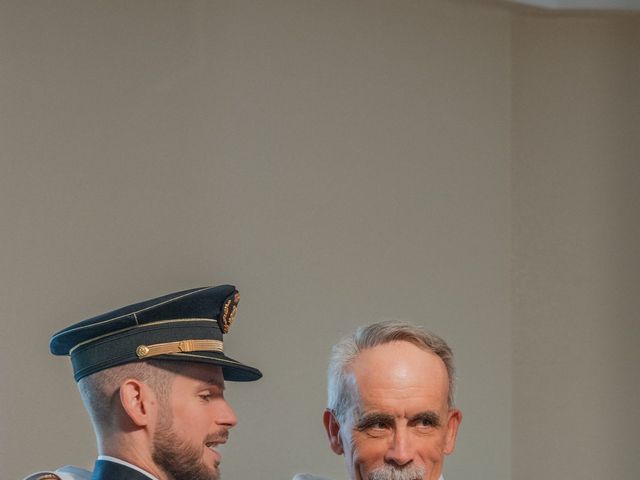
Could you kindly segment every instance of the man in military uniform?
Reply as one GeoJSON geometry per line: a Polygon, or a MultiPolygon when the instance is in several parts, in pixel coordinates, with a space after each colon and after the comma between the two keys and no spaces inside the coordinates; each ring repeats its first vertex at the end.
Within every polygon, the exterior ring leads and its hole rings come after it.
{"type": "Polygon", "coordinates": [[[54,472],[38,472],[27,479],[96,480],[219,480],[221,455],[217,447],[227,441],[229,430],[238,422],[234,412],[224,397],[224,381],[255,381],[263,375],[258,370],[226,356],[223,347],[223,335],[227,333],[236,313],[239,295],[234,286],[223,285],[182,291],[125,307],[75,324],[53,335],[49,346],[53,354],[70,356],[81,395],[95,430],[99,455],[92,473],[72,467],[66,467],[54,472]]]}

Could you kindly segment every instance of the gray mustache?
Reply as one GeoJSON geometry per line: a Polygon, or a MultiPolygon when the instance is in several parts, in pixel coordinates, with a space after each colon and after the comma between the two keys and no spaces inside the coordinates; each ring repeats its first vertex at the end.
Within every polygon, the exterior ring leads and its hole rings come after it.
{"type": "Polygon", "coordinates": [[[425,472],[424,468],[416,466],[409,466],[400,468],[390,465],[384,465],[368,474],[368,480],[421,480],[424,478],[425,472]]]}

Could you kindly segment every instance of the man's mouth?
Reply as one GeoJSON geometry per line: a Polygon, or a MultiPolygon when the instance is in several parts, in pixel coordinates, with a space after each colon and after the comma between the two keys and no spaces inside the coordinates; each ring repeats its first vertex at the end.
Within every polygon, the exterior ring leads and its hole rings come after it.
{"type": "Polygon", "coordinates": [[[220,463],[222,455],[221,454],[221,446],[226,443],[226,437],[221,439],[217,439],[214,441],[209,441],[205,442],[205,446],[214,454],[214,459],[216,466],[220,463]]]}
{"type": "Polygon", "coordinates": [[[210,449],[212,451],[219,454],[220,453],[218,449],[216,448],[220,445],[224,444],[226,442],[222,441],[224,442],[207,442],[205,443],[206,447],[210,449]]]}
{"type": "Polygon", "coordinates": [[[214,455],[214,459],[216,466],[220,463],[222,455],[221,454],[221,446],[226,443],[229,435],[228,431],[220,432],[219,433],[210,435],[205,440],[204,444],[214,455]]]}

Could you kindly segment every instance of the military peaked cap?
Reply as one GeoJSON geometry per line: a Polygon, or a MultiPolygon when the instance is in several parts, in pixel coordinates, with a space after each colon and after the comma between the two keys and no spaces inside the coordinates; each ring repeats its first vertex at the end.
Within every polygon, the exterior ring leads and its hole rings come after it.
{"type": "Polygon", "coordinates": [[[54,334],[50,343],[50,350],[55,355],[70,355],[76,381],[88,375],[118,365],[150,359],[189,361],[217,365],[222,367],[224,378],[231,381],[251,381],[259,379],[262,375],[259,370],[228,357],[224,352],[223,335],[227,333],[235,317],[240,294],[232,284],[212,287],[204,287],[182,291],[138,303],[96,316],[70,326],[54,334]]]}

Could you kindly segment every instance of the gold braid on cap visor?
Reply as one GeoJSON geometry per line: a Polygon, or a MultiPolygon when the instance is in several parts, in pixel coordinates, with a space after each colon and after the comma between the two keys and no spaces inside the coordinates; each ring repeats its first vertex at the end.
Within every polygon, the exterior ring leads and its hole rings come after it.
{"type": "Polygon", "coordinates": [[[177,353],[199,351],[206,351],[223,352],[223,342],[218,340],[202,339],[194,339],[148,345],[139,345],[135,351],[139,359],[151,357],[160,355],[177,353]]]}

